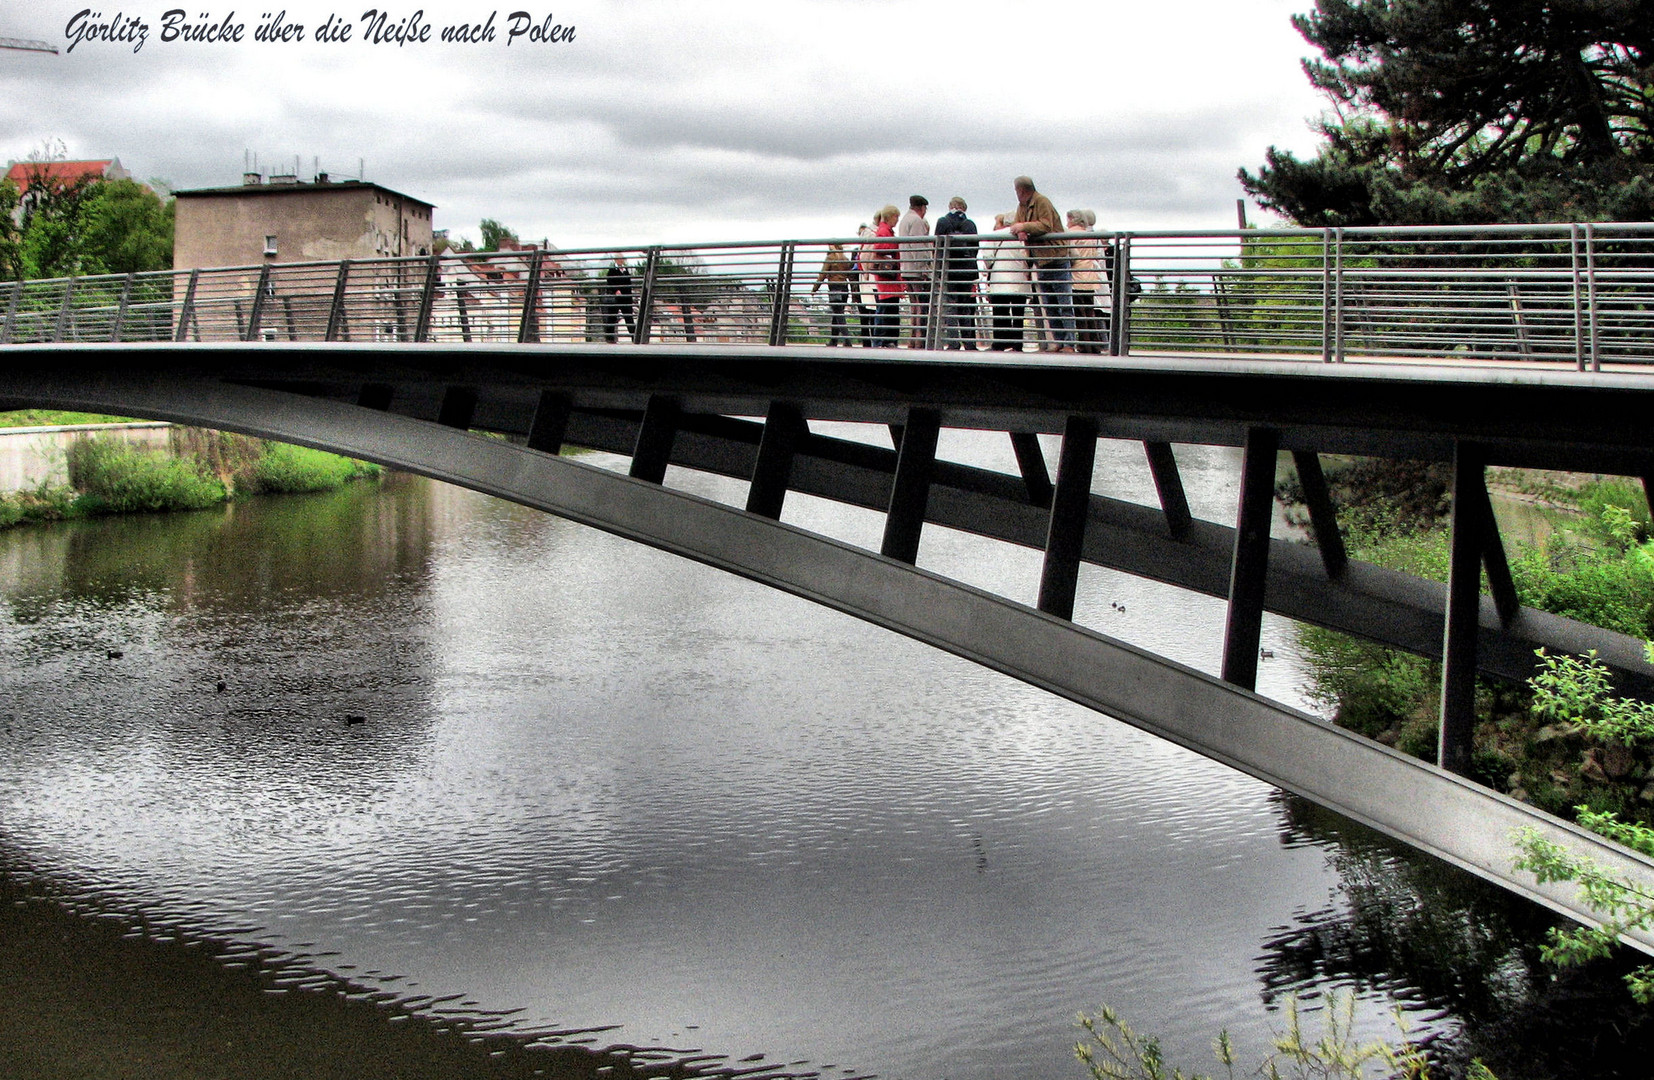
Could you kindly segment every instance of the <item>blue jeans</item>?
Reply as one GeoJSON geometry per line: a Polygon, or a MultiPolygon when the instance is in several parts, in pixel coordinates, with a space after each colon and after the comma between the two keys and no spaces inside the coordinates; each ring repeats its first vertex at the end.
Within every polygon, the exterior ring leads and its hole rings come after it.
{"type": "Polygon", "coordinates": [[[1073,348],[1075,341],[1075,324],[1072,303],[1072,282],[1071,261],[1065,258],[1050,260],[1050,265],[1035,265],[1037,300],[1058,347],[1073,348]]]}

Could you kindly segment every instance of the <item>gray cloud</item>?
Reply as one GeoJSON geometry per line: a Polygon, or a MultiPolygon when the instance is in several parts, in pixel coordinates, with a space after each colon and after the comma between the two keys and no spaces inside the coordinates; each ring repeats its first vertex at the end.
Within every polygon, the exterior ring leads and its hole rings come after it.
{"type": "MultiPolygon", "coordinates": [[[[981,219],[1010,205],[1009,177],[1030,172],[1061,206],[1090,206],[1104,222],[1223,225],[1232,220],[1236,167],[1261,162],[1264,146],[1307,144],[1303,119],[1318,107],[1295,66],[1302,47],[1284,22],[1292,0],[1259,0],[1282,16],[1275,30],[1216,1],[1158,13],[1062,0],[1027,0],[1028,14],[1065,27],[1065,39],[1043,57],[995,45],[1001,15],[996,8],[915,0],[890,5],[831,0],[770,4],[590,0],[558,12],[580,26],[576,44],[562,49],[434,45],[407,49],[243,46],[161,48],[153,38],[140,55],[87,43],[68,56],[0,55],[0,151],[19,158],[49,137],[63,138],[73,156],[119,156],[136,174],[187,187],[235,183],[246,151],[348,176],[364,158],[368,178],[439,204],[438,224],[467,232],[485,215],[558,242],[786,233],[843,222],[847,232],[880,205],[919,190],[938,200],[962,193],[981,219]],[[1187,53],[1168,57],[1115,38],[1107,49],[1067,30],[1091,22],[1116,34],[1165,35],[1187,53]],[[1170,32],[1201,21],[1221,23],[1205,43],[1170,32]]],[[[46,37],[81,5],[72,0],[11,29],[46,37]]],[[[475,5],[433,0],[426,7],[435,24],[475,16],[475,5]]],[[[331,4],[293,0],[284,6],[311,25],[331,4]]]]}

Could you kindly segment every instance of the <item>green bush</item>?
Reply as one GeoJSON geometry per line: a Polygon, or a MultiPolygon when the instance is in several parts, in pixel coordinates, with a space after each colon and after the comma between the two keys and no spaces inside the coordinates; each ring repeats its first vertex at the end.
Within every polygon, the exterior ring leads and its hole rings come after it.
{"type": "MultiPolygon", "coordinates": [[[[1654,564],[1639,555],[1638,547],[1620,548],[1612,544],[1593,546],[1565,538],[1554,538],[1541,550],[1527,550],[1511,562],[1512,576],[1523,604],[1636,637],[1654,636],[1654,564]]],[[[1612,515],[1604,514],[1590,520],[1599,521],[1612,515]]]]}
{"type": "Polygon", "coordinates": [[[77,513],[99,514],[203,509],[224,502],[228,494],[224,483],[201,475],[194,462],[136,450],[117,440],[104,437],[81,438],[69,448],[68,463],[72,486],[82,493],[75,506],[77,513]]]}
{"type": "Polygon", "coordinates": [[[331,490],[359,477],[376,476],[381,472],[379,466],[317,450],[283,443],[268,443],[259,457],[236,480],[236,494],[297,493],[331,490]]]}

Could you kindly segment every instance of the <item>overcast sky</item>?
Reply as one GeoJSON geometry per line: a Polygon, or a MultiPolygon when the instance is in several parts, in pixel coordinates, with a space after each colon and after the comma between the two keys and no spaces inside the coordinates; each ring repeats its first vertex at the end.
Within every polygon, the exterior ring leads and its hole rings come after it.
{"type": "MultiPolygon", "coordinates": [[[[1323,109],[1298,66],[1310,49],[1288,21],[1311,0],[1015,0],[1006,4],[917,0],[579,0],[554,7],[445,1],[384,8],[393,24],[423,9],[430,43],[364,43],[362,14],[378,0],[236,4],[197,0],[185,22],[244,23],[240,43],[162,42],[163,14],[185,0],[136,0],[91,7],[95,22],[142,20],[145,42],[84,40],[59,55],[0,50],[0,154],[19,159],[58,138],[73,158],[117,156],[135,176],[185,188],[238,184],[247,152],[268,172],[322,169],[337,178],[357,175],[436,204],[435,226],[473,239],[484,216],[561,246],[848,235],[879,206],[921,192],[942,212],[949,195],[963,195],[982,228],[1014,203],[1009,180],[1027,172],[1061,209],[1092,207],[1104,228],[1234,227],[1238,166],[1256,167],[1269,144],[1311,151],[1309,121],[1323,109]],[[573,42],[506,41],[513,10],[575,29],[573,42]],[[252,40],[267,11],[304,27],[304,41],[271,44],[252,40]],[[442,44],[444,26],[486,20],[492,10],[494,42],[442,44]],[[353,30],[350,42],[317,43],[316,27],[333,12],[353,30]]],[[[89,0],[0,0],[0,36],[42,39],[68,49],[70,22],[89,0]]]]}

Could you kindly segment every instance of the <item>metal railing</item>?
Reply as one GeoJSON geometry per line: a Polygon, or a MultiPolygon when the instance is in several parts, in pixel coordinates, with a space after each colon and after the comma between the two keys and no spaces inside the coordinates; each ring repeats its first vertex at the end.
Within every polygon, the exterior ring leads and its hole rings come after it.
{"type": "Polygon", "coordinates": [[[978,237],[850,238],[575,250],[537,249],[410,258],[299,263],[13,282],[0,285],[0,343],[173,341],[589,342],[1030,349],[1069,346],[1093,353],[1228,354],[1325,359],[1416,358],[1561,362],[1592,371],[1604,364],[1654,364],[1654,224],[1553,225],[1061,234],[1062,249],[1034,246],[1042,266],[1017,261],[1030,250],[1001,232],[978,237]]]}

